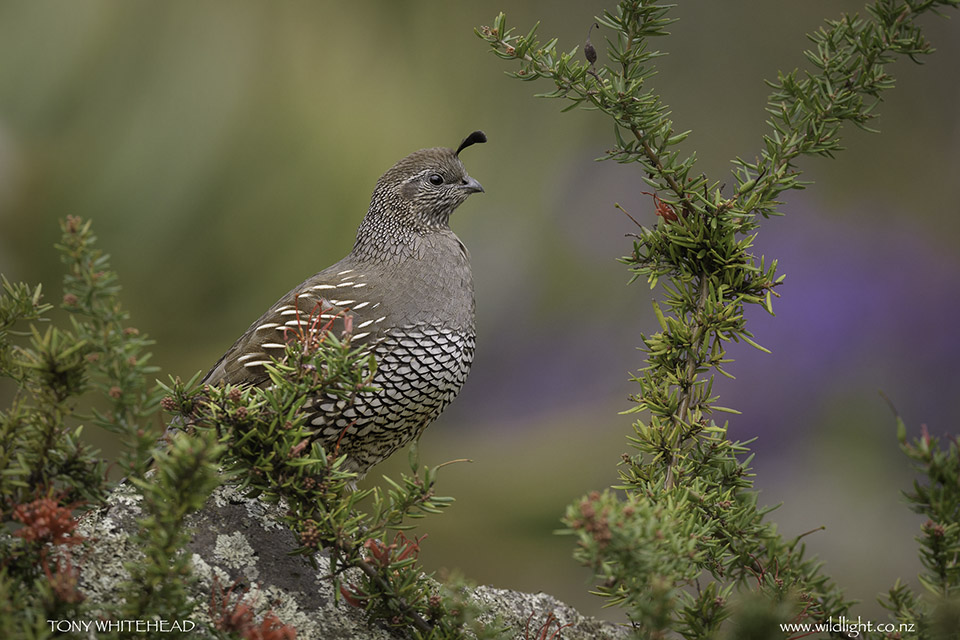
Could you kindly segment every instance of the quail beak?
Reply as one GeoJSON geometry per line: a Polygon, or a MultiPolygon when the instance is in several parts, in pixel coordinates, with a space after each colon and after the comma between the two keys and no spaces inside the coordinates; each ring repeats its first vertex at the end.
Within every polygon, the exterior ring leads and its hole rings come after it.
{"type": "Polygon", "coordinates": [[[461,187],[465,189],[471,193],[484,192],[484,188],[482,186],[478,181],[471,177],[467,176],[461,183],[461,187]]]}

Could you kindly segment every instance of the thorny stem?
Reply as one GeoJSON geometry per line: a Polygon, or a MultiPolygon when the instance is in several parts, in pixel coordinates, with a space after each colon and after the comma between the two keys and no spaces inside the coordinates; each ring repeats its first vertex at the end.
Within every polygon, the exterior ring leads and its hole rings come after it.
{"type": "MultiPolygon", "coordinates": [[[[643,133],[636,125],[630,125],[630,131],[642,145],[645,155],[658,170],[658,175],[662,177],[676,196],[684,201],[685,192],[681,184],[671,175],[663,171],[663,166],[657,153],[650,145],[643,133]]],[[[598,100],[596,92],[583,85],[576,86],[565,82],[554,74],[552,69],[528,54],[523,54],[515,58],[535,66],[539,74],[552,79],[565,91],[573,90],[585,96],[589,96],[590,100],[599,107],[610,107],[598,100]]],[[[511,45],[500,36],[496,41],[498,46],[507,47],[511,45]]],[[[621,76],[626,79],[629,71],[624,61],[621,76]]],[[[628,51],[632,46],[633,38],[629,38],[626,47],[628,51]]]]}
{"type": "MultiPolygon", "coordinates": [[[[699,362],[697,352],[705,331],[705,327],[701,317],[706,305],[708,288],[707,283],[707,273],[701,273],[698,279],[698,300],[692,319],[695,324],[691,347],[687,352],[684,385],[680,392],[682,397],[676,419],[679,424],[686,424],[691,400],[695,383],[696,372],[699,362]]],[[[664,172],[660,157],[645,138],[640,130],[634,126],[630,130],[641,144],[645,154],[651,163],[658,168],[659,174],[666,182],[670,188],[681,201],[683,209],[687,209],[684,189],[671,174],[664,172]]],[[[676,456],[671,456],[668,462],[664,483],[664,489],[672,488],[674,481],[674,467],[676,460],[676,456]]]]}
{"type": "MultiPolygon", "coordinates": [[[[697,354],[705,332],[705,326],[701,318],[708,298],[707,273],[701,273],[698,280],[699,295],[693,318],[696,326],[686,358],[686,367],[684,385],[680,391],[682,397],[677,414],[677,422],[682,425],[687,423],[690,404],[695,386],[696,371],[699,364],[699,359],[697,354]]],[[[665,489],[672,488],[674,480],[673,468],[676,458],[672,455],[667,464],[667,469],[664,484],[665,489]]]]}
{"type": "MultiPolygon", "coordinates": [[[[687,422],[694,386],[694,382],[699,361],[696,351],[706,330],[701,317],[706,306],[708,289],[707,283],[708,277],[706,273],[701,273],[698,279],[698,302],[693,314],[695,326],[691,348],[687,353],[684,384],[680,391],[681,400],[676,417],[677,424],[683,424],[687,422]]],[[[641,145],[644,153],[651,164],[658,169],[658,174],[680,201],[680,205],[685,211],[690,212],[683,185],[664,169],[660,156],[637,125],[630,125],[630,131],[641,145]]],[[[667,464],[667,471],[665,477],[665,489],[672,488],[674,481],[674,469],[676,458],[672,456],[667,464]]],[[[545,66],[528,54],[518,57],[524,61],[536,65],[540,73],[553,77],[552,70],[545,66]]],[[[625,60],[620,76],[626,79],[629,72],[625,60]]],[[[583,95],[591,95],[591,100],[596,102],[596,98],[583,86],[580,91],[583,95]]],[[[627,38],[626,49],[632,48],[633,38],[627,38]]],[[[507,43],[501,39],[500,44],[506,47],[507,43]]]]}
{"type": "MultiPolygon", "coordinates": [[[[350,563],[362,571],[377,587],[386,597],[393,599],[407,618],[417,630],[425,634],[430,634],[433,630],[433,626],[421,617],[417,611],[401,596],[389,595],[391,588],[388,582],[384,580],[373,566],[362,558],[358,557],[350,563]]],[[[338,544],[337,548],[349,556],[352,549],[349,545],[342,545],[338,544]]]]}
{"type": "Polygon", "coordinates": [[[686,209],[685,198],[685,192],[680,184],[669,174],[664,172],[659,156],[643,136],[642,131],[633,126],[631,130],[634,135],[642,145],[646,156],[656,166],[659,171],[659,175],[666,181],[670,188],[684,203],[682,206],[686,209]]]}
{"type": "MultiPolygon", "coordinates": [[[[636,125],[631,125],[630,130],[642,146],[645,154],[652,164],[657,167],[659,176],[663,178],[677,197],[684,202],[684,191],[681,185],[674,179],[672,175],[668,174],[663,171],[663,166],[657,153],[650,145],[643,133],[636,125]]],[[[629,70],[627,62],[627,56],[625,55],[621,64],[622,70],[620,75],[625,82],[629,76],[629,70]]],[[[625,50],[625,54],[632,49],[632,45],[636,35],[632,32],[627,39],[625,50]]]]}
{"type": "MultiPolygon", "coordinates": [[[[781,74],[766,105],[772,132],[763,137],[763,148],[753,161],[734,159],[735,192],[724,198],[725,184],[710,182],[704,174],[688,179],[696,158],[669,149],[687,136],[677,134],[660,97],[642,86],[655,71],[647,63],[660,53],[646,51],[647,36],[664,35],[666,5],[647,0],[620,0],[620,14],[607,13],[603,24],[612,31],[608,63],[595,68],[594,50],[587,55],[588,69],[570,53],[558,52],[555,38],[542,45],[534,36],[510,36],[503,13],[496,17],[495,27],[477,30],[501,59],[521,61],[517,79],[549,79],[556,89],[542,97],[569,99],[574,107],[599,110],[613,120],[617,145],[606,156],[621,163],[640,162],[644,181],[677,201],[668,203],[683,219],[675,228],[666,216],[634,241],[634,255],[623,259],[635,277],[646,276],[651,288],[666,280],[671,318],[655,307],[663,332],[643,337],[648,366],[635,378],[642,386],[636,410],[650,411],[651,418],[635,422],[636,438],[629,437],[642,456],[623,456],[628,469],[620,474],[632,516],[643,508],[646,522],[672,514],[686,529],[650,531],[653,549],[666,538],[674,542],[640,568],[635,551],[648,540],[641,531],[618,544],[602,544],[595,532],[584,527],[584,513],[579,504],[570,505],[565,522],[580,539],[576,559],[593,570],[599,584],[597,593],[626,608],[635,628],[656,639],[690,629],[693,616],[705,624],[689,637],[712,636],[735,609],[716,596],[756,578],[756,590],[782,603],[785,584],[804,596],[794,621],[843,614],[851,605],[814,560],[805,559],[802,539],[812,531],[786,542],[755,503],[746,445],[728,439],[726,424],[706,426],[711,412],[728,409],[713,405],[708,386],[725,361],[722,342],[741,339],[762,350],[750,338],[743,312],[746,303],[762,305],[771,315],[777,265],[749,253],[758,216],[778,215],[780,193],[805,186],[794,163],[799,156],[830,156],[839,149],[840,125],[848,122],[864,128],[881,93],[893,85],[883,68],[896,53],[910,57],[931,51],[911,17],[942,7],[960,8],[960,0],[872,0],[869,19],[845,16],[810,36],[818,46],[806,54],[819,70],[781,74]],[[681,497],[690,503],[663,500],[682,482],[692,485],[681,497]],[[661,605],[650,585],[665,585],[661,605]],[[676,552],[689,542],[689,555],[676,552]],[[702,590],[699,577],[712,578],[702,590]]],[[[926,543],[930,584],[944,584],[950,579],[942,564],[946,539],[926,543]]],[[[915,619],[910,592],[893,589],[888,609],[915,619]]],[[[614,514],[623,502],[614,492],[587,501],[603,501],[614,514]]],[[[905,427],[898,426],[898,438],[905,443],[905,427]]]]}
{"type": "MultiPolygon", "coordinates": [[[[696,326],[694,332],[691,346],[687,353],[684,383],[680,391],[682,399],[676,417],[676,423],[680,425],[686,424],[691,400],[695,386],[696,371],[699,364],[697,354],[705,329],[701,317],[707,301],[707,273],[701,273],[698,279],[698,301],[692,319],[696,326]]],[[[670,174],[665,171],[659,155],[636,125],[631,125],[630,130],[641,145],[650,163],[657,168],[658,174],[667,184],[680,201],[680,206],[689,213],[683,186],[670,174]]],[[[677,456],[671,455],[668,461],[663,487],[667,490],[672,488],[675,480],[674,471],[677,456]]],[[[627,64],[628,55],[623,55],[621,76],[625,81],[630,73],[627,64]]],[[[631,49],[634,40],[633,33],[627,39],[625,54],[631,49]]],[[[677,450],[680,443],[673,443],[672,450],[677,450]]],[[[678,440],[683,438],[682,432],[678,432],[678,440]]]]}

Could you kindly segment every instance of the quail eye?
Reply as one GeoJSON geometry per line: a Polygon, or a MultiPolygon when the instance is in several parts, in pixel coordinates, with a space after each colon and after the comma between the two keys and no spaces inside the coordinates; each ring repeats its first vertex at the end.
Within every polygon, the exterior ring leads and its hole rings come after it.
{"type": "Polygon", "coordinates": [[[441,185],[444,181],[441,175],[436,173],[432,173],[428,178],[429,181],[432,185],[437,186],[441,185]]]}

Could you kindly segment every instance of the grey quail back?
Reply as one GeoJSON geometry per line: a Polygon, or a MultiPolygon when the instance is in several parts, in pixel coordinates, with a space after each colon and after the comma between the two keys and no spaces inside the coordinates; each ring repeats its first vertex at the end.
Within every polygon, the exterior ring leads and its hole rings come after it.
{"type": "Polygon", "coordinates": [[[470,134],[456,150],[441,148],[422,149],[399,161],[377,181],[367,213],[360,224],[352,251],[346,257],[294,287],[247,329],[204,378],[206,384],[266,385],[269,380],[263,365],[284,353],[287,337],[319,309],[323,317],[340,321],[349,316],[352,327],[352,344],[367,344],[378,362],[372,383],[379,391],[358,394],[350,405],[327,396],[306,399],[307,424],[318,430],[325,449],[347,455],[347,468],[362,473],[417,437],[457,395],[469,372],[474,355],[475,337],[473,284],[468,250],[449,227],[450,214],[472,194],[484,191],[481,185],[467,174],[458,155],[467,146],[487,140],[480,131],[470,134]]]}

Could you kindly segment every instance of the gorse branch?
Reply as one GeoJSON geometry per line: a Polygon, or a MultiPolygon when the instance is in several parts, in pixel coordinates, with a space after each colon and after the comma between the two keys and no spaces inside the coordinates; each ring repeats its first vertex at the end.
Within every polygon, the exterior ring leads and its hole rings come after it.
{"type": "Polygon", "coordinates": [[[126,472],[141,473],[155,441],[145,421],[156,413],[162,393],[152,378],[159,369],[149,364],[152,355],[145,350],[154,342],[129,323],[130,316],[119,300],[120,288],[118,275],[110,268],[109,257],[96,247],[96,239],[90,222],[69,215],[62,223],[63,237],[57,246],[65,267],[63,308],[71,313],[72,332],[84,346],[86,383],[110,401],[107,409],[95,404],[77,416],[120,436],[126,446],[120,460],[126,472]]]}
{"type": "Polygon", "coordinates": [[[768,102],[769,122],[773,132],[765,137],[759,160],[753,164],[737,159],[734,164],[742,210],[767,216],[776,213],[776,197],[785,190],[804,187],[793,161],[802,155],[820,155],[829,157],[841,150],[840,133],[843,124],[848,122],[870,131],[866,124],[876,117],[875,109],[881,99],[881,93],[894,87],[894,79],[884,69],[900,55],[917,61],[917,56],[932,53],[933,49],[915,21],[921,14],[939,8],[960,6],[956,0],[918,2],[885,0],[866,6],[872,20],[846,14],[838,20],[830,20],[810,37],[816,48],[804,52],[816,71],[780,73],[777,81],[769,83],[774,90],[768,102]]]}
{"type": "MultiPolygon", "coordinates": [[[[37,326],[51,306],[42,303],[41,288],[4,281],[0,299],[0,375],[16,384],[12,407],[0,415],[0,627],[12,638],[35,637],[36,621],[94,619],[181,620],[193,615],[197,606],[211,600],[210,614],[220,631],[253,634],[268,629],[273,637],[290,637],[291,629],[269,613],[258,626],[252,607],[242,602],[230,603],[230,592],[196,598],[200,587],[191,574],[189,515],[202,508],[221,479],[273,502],[286,501],[284,521],[300,539],[299,554],[315,565],[317,551],[326,550],[338,596],[385,624],[423,638],[442,639],[499,637],[499,627],[476,623],[481,607],[470,598],[464,583],[443,587],[422,572],[418,559],[422,537],[407,537],[411,520],[443,510],[453,499],[435,495],[437,468],[420,468],[415,450],[410,461],[412,474],[373,489],[354,491],[357,474],[345,469],[346,456],[324,451],[302,408],[308,398],[325,397],[350,405],[358,393],[370,391],[375,363],[366,349],[350,346],[350,336],[336,337],[320,313],[300,332],[292,332],[285,354],[268,365],[270,384],[267,388],[198,386],[199,373],[186,383],[176,379],[168,386],[152,384],[147,338],[129,324],[129,316],[119,301],[119,279],[96,244],[90,221],[66,218],[59,249],[67,271],[63,304],[71,323],[68,331],[52,324],[42,332],[37,326]],[[75,510],[98,505],[108,489],[104,460],[80,440],[79,418],[120,435],[129,448],[125,463],[129,481],[137,490],[142,514],[132,538],[142,555],[124,565],[130,578],[121,584],[116,602],[94,602],[78,589],[82,559],[74,562],[66,549],[94,542],[76,535],[75,510]],[[176,424],[183,433],[172,436],[167,450],[153,451],[155,440],[146,424],[159,406],[177,415],[176,424]],[[144,475],[145,460],[153,454],[155,472],[144,475]]],[[[150,630],[123,632],[129,637],[150,637],[150,630]]]]}
{"type": "Polygon", "coordinates": [[[180,617],[193,609],[184,599],[190,557],[182,552],[184,516],[204,503],[215,468],[213,448],[185,447],[161,457],[158,483],[141,483],[146,515],[138,540],[143,543],[144,561],[131,566],[133,577],[116,603],[90,602],[78,586],[84,551],[70,553],[70,549],[92,542],[75,534],[77,512],[99,506],[108,489],[105,460],[80,437],[87,422],[118,435],[127,446],[126,467],[139,472],[154,440],[148,427],[161,393],[151,381],[147,338],[129,324],[129,315],[119,300],[119,280],[106,255],[98,249],[90,222],[70,216],[61,223],[62,239],[57,246],[66,269],[62,307],[70,313],[68,329],[51,322],[41,329],[51,305],[42,303],[41,288],[9,283],[4,277],[0,305],[0,376],[16,385],[10,408],[0,412],[0,602],[0,626],[8,638],[39,637],[45,620],[79,620],[109,613],[115,618],[180,617]]]}
{"type": "Polygon", "coordinates": [[[359,475],[346,467],[347,458],[334,446],[327,452],[302,408],[306,398],[328,398],[348,406],[357,393],[370,392],[375,364],[366,347],[352,347],[349,333],[339,337],[328,331],[319,307],[305,325],[312,327],[309,335],[298,335],[288,342],[285,353],[266,366],[272,383],[264,388],[198,386],[195,379],[185,384],[176,379],[167,389],[164,408],[180,415],[181,427],[214,437],[227,445],[221,461],[228,476],[235,478],[239,487],[267,501],[287,504],[283,522],[297,535],[300,545],[294,552],[315,565],[317,552],[324,551],[329,558],[329,574],[338,597],[392,628],[412,630],[418,638],[464,638],[469,628],[476,638],[496,637],[497,630],[478,627],[472,622],[480,610],[456,591],[443,590],[419,567],[420,538],[407,538],[404,532],[412,528],[409,520],[440,512],[454,500],[434,494],[438,468],[421,468],[414,447],[410,459],[411,475],[402,475],[400,482],[385,477],[386,488],[354,489],[359,475]]]}
{"type": "Polygon", "coordinates": [[[933,51],[915,20],[923,14],[958,5],[960,1],[879,0],[867,7],[868,17],[842,16],[810,35],[814,47],[805,54],[813,69],[778,75],[768,105],[770,129],[754,162],[734,159],[732,189],[695,171],[695,155],[679,151],[691,132],[676,130],[665,105],[649,84],[659,52],[652,39],[667,35],[670,5],[647,0],[625,0],[596,19],[608,44],[605,57],[591,45],[580,60],[577,48],[561,53],[556,37],[541,43],[535,26],[524,35],[514,34],[503,13],[477,32],[497,56],[520,66],[507,74],[522,80],[547,80],[555,89],[542,95],[602,113],[614,123],[614,141],[605,158],[639,165],[642,179],[652,187],[658,222],[650,227],[640,224],[631,254],[622,259],[634,279],[643,278],[662,295],[653,305],[660,331],[641,337],[647,362],[634,377],[638,385],[633,412],[648,415],[636,421],[630,441],[640,455],[625,456],[620,470],[622,497],[595,493],[569,508],[565,521],[578,540],[577,559],[596,570],[600,594],[623,606],[643,637],[660,638],[676,631],[689,638],[711,637],[732,613],[727,599],[734,590],[751,589],[798,621],[843,614],[850,604],[805,554],[800,539],[784,541],[756,504],[745,443],[729,442],[725,426],[712,421],[714,413],[737,411],[717,405],[711,390],[716,373],[729,377],[726,343],[743,341],[763,351],[746,326],[745,306],[757,305],[773,315],[773,300],[783,280],[776,263],[751,253],[760,219],[780,214],[778,197],[787,190],[804,188],[796,162],[802,156],[830,156],[841,149],[840,132],[847,122],[866,129],[882,93],[894,85],[885,67],[898,57],[916,58],[933,51]],[[652,531],[634,524],[635,513],[656,523],[652,531]]]}
{"type": "Polygon", "coordinates": [[[191,576],[191,554],[183,552],[192,537],[185,521],[188,515],[202,508],[210,494],[219,483],[217,463],[223,450],[211,433],[195,438],[175,437],[169,450],[156,453],[156,472],[149,478],[130,478],[142,495],[141,507],[144,514],[134,540],[144,548],[143,561],[127,563],[130,578],[124,586],[123,616],[129,619],[147,619],[152,616],[173,620],[188,617],[195,607],[189,596],[189,585],[196,579],[191,576]]]}

